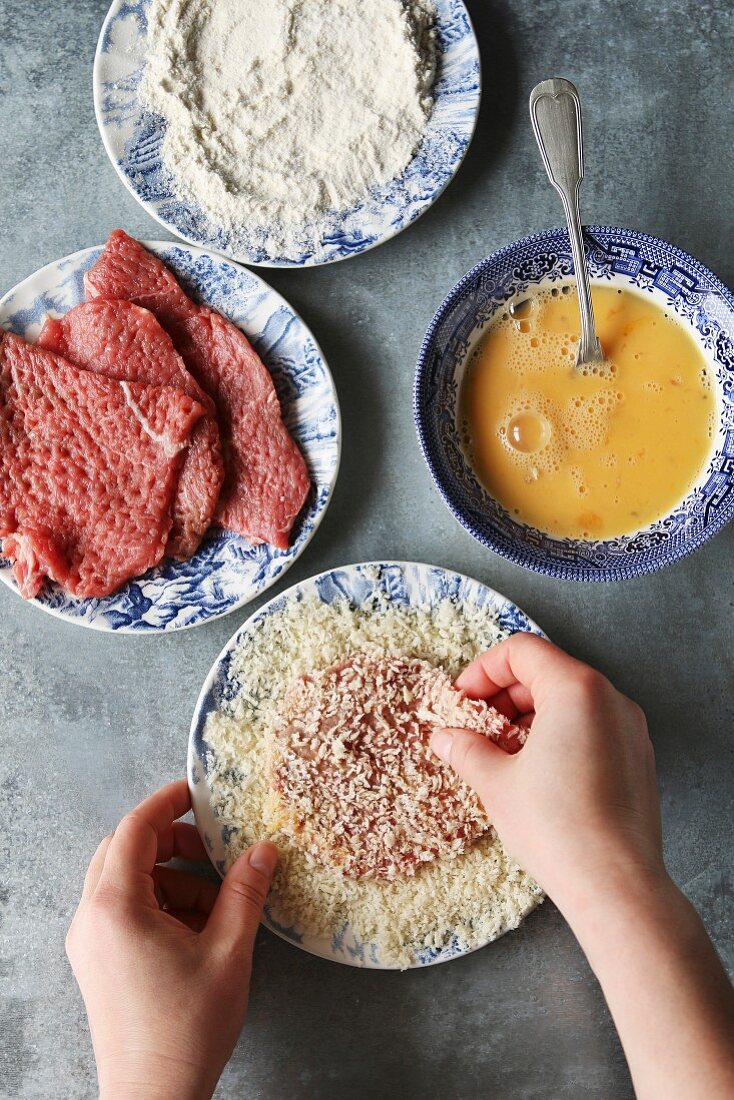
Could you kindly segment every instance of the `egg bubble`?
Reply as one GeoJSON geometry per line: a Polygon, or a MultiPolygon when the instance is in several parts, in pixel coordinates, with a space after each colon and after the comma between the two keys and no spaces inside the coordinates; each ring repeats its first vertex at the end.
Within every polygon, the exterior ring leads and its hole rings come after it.
{"type": "Polygon", "coordinates": [[[526,453],[534,453],[543,450],[550,440],[552,428],[544,416],[529,409],[527,409],[511,419],[507,427],[507,436],[511,446],[516,450],[526,453]]]}

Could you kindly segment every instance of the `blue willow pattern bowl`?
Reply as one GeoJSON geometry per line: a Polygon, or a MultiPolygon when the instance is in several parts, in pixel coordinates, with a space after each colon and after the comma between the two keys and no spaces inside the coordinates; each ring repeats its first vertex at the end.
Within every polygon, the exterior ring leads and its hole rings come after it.
{"type": "Polygon", "coordinates": [[[97,48],[94,69],[94,97],[97,120],[105,148],[121,179],[150,215],[175,234],[193,244],[204,246],[248,264],[279,267],[303,267],[337,261],[363,252],[395,236],[423,213],[441,194],[457,171],[471,142],[480,103],[480,64],[478,47],[469,16],[461,0],[436,0],[437,20],[438,70],[434,88],[434,107],[427,124],[424,140],[402,176],[372,191],[366,200],[350,211],[329,213],[318,227],[319,244],[307,251],[285,254],[274,252],[264,240],[212,225],[199,205],[179,198],[161,157],[165,123],[160,116],[142,108],[138,98],[138,89],[145,64],[148,0],[114,0],[104,23],[97,48]]]}
{"type": "Polygon", "coordinates": [[[731,520],[734,503],[734,297],[713,273],[680,249],[652,236],[625,229],[593,226],[584,230],[590,275],[594,280],[637,289],[679,317],[704,353],[716,377],[719,424],[711,460],[695,487],[673,512],[634,534],[596,541],[554,537],[515,520],[480,483],[464,457],[457,424],[457,397],[465,366],[478,339],[504,304],[529,290],[567,280],[574,274],[567,231],[555,229],[522,239],[490,255],[466,274],[442,303],[427,332],[418,359],[414,397],[414,413],[423,453],[437,487],[453,515],[479,542],[513,562],[557,578],[590,581],[615,581],[653,572],[693,551],[731,520]]]}
{"type": "MultiPolygon", "coordinates": [[[[216,816],[208,759],[209,747],[204,735],[208,716],[226,708],[242,689],[257,691],[256,685],[240,685],[230,668],[235,650],[247,639],[256,644],[258,622],[282,611],[289,602],[317,598],[326,604],[345,599],[358,609],[386,599],[395,605],[420,609],[433,608],[447,599],[491,611],[503,636],[526,631],[544,636],[542,631],[522,610],[496,591],[466,576],[431,565],[391,561],[361,563],[330,570],[295,585],[266,603],[243,624],[221,651],[203,685],[193,714],[189,737],[187,771],[196,823],[215,869],[223,877],[238,854],[235,827],[216,816]]],[[[266,902],[263,921],[266,927],[287,941],[314,955],[349,965],[372,969],[390,969],[381,960],[377,944],[362,942],[347,922],[331,939],[312,934],[307,928],[287,926],[270,903],[266,902]]],[[[444,948],[423,947],[412,967],[430,966],[469,953],[455,934],[444,948]]],[[[523,916],[541,901],[541,895],[536,896],[523,916]]]]}
{"type": "MultiPolygon", "coordinates": [[[[291,545],[284,552],[266,544],[255,546],[234,533],[211,528],[194,557],[182,562],[166,561],[104,599],[80,599],[69,595],[56,585],[47,584],[33,603],[68,622],[120,633],[157,633],[196,626],[239,608],[274,584],[303,552],[317,528],[332,495],[340,458],[340,414],[331,374],[310,331],[283,298],[253,273],[230,261],[190,246],[163,242],[143,242],[169,265],[191,296],[224,314],[244,331],[272,373],[285,421],[306,458],[312,481],[311,493],[293,529],[291,545]]],[[[37,337],[47,312],[59,316],[84,300],[83,276],[103,251],[98,246],[77,253],[44,267],[8,293],[0,303],[0,324],[31,341],[37,337]]],[[[0,556],[0,579],[17,592],[9,563],[0,556]]]]}

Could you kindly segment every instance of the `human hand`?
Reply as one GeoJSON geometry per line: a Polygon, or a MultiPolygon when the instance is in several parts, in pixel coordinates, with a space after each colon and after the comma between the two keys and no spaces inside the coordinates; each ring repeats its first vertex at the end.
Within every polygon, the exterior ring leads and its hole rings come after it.
{"type": "Polygon", "coordinates": [[[521,752],[510,757],[489,740],[471,731],[436,731],[431,749],[476,790],[505,847],[516,861],[536,879],[568,917],[583,903],[587,892],[614,881],[620,884],[648,876],[665,878],[658,797],[653,752],[643,711],[596,671],[533,634],[516,634],[474,661],[456,682],[471,697],[485,699],[515,722],[533,727],[521,752]]]}
{"type": "Polygon", "coordinates": [[[104,839],[93,856],[85,879],[82,897],[67,936],[66,949],[87,1010],[103,1100],[116,1097],[140,1100],[197,1100],[210,1096],[234,1047],[246,1014],[254,940],[277,859],[277,849],[269,841],[254,845],[234,863],[220,888],[209,880],[162,865],[175,857],[190,860],[208,859],[195,827],[177,820],[191,807],[186,779],[162,788],[125,816],[113,835],[104,839]]]}

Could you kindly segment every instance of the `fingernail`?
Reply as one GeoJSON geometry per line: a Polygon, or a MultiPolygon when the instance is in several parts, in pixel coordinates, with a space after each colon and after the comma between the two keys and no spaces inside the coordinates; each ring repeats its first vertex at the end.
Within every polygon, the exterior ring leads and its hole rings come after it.
{"type": "Polygon", "coordinates": [[[430,747],[433,753],[446,763],[450,763],[450,757],[453,740],[453,736],[448,730],[442,729],[438,729],[433,733],[430,743],[430,747]]]}
{"type": "Polygon", "coordinates": [[[256,844],[251,848],[249,856],[249,863],[251,867],[267,876],[271,876],[275,868],[278,858],[278,849],[272,842],[261,842],[256,844]]]}

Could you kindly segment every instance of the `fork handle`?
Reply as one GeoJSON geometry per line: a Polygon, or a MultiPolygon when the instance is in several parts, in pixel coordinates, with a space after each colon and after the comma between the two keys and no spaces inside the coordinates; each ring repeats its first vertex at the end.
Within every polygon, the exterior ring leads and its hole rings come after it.
{"type": "Polygon", "coordinates": [[[579,200],[580,183],[583,178],[583,155],[581,106],[577,90],[571,82],[562,78],[553,78],[542,82],[533,89],[530,96],[530,112],[533,129],[548,177],[561,198],[567,222],[578,291],[581,320],[581,336],[577,363],[583,363],[603,359],[603,354],[596,333],[580,217],[579,200]]]}

